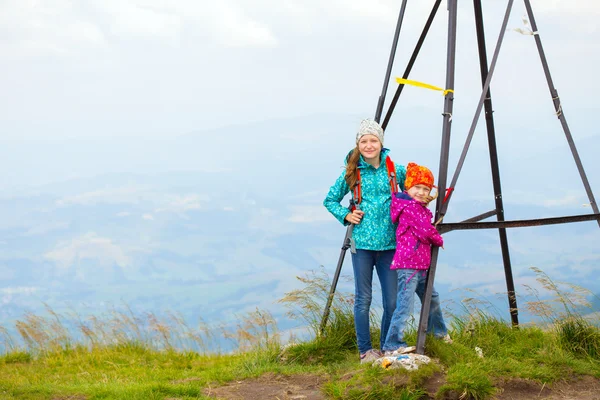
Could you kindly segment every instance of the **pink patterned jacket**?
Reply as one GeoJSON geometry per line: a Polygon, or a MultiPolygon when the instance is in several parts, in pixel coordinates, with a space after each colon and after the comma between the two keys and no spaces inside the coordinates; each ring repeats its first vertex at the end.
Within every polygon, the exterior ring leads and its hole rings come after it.
{"type": "Polygon", "coordinates": [[[443,246],[443,239],[431,222],[433,216],[430,210],[423,204],[413,199],[405,193],[396,193],[392,196],[391,209],[391,218],[394,223],[398,223],[396,234],[396,250],[390,269],[411,269],[426,270],[429,268],[431,260],[431,245],[439,246],[443,246]]]}

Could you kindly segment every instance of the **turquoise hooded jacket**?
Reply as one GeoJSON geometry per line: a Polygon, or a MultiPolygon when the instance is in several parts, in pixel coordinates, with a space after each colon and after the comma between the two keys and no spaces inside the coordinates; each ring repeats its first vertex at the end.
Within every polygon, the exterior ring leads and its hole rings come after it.
{"type": "MultiPolygon", "coordinates": [[[[354,227],[352,236],[356,249],[372,250],[379,251],[396,249],[395,234],[396,224],[392,223],[390,210],[391,200],[391,193],[385,157],[389,154],[389,150],[384,148],[381,154],[382,161],[377,169],[365,162],[361,154],[358,166],[361,176],[362,201],[360,207],[364,214],[360,223],[354,227]]],[[[331,213],[344,225],[348,225],[344,218],[350,212],[348,208],[341,205],[341,202],[350,189],[345,180],[345,169],[330,189],[323,203],[327,210],[331,213]]],[[[397,180],[400,187],[400,191],[404,191],[404,183],[406,175],[406,170],[404,166],[395,163],[397,180]]]]}

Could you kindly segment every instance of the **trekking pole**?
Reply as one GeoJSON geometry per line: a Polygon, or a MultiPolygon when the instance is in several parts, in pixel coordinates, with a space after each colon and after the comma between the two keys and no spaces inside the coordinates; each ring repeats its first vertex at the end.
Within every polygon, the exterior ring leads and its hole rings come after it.
{"type": "MultiPolygon", "coordinates": [[[[333,278],[332,283],[322,318],[319,331],[321,336],[324,334],[325,327],[327,323],[330,312],[330,309],[338,282],[346,251],[352,247],[352,233],[354,228],[354,224],[350,224],[347,228],[337,265],[335,273],[333,278]]],[[[350,201],[349,211],[355,206],[357,210],[359,206],[355,204],[352,198],[350,201]]]]}

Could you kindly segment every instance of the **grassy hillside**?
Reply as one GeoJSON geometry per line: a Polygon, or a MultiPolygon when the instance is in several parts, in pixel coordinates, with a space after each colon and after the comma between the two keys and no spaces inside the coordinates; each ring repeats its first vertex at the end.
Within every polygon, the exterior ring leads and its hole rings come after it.
{"type": "MultiPolygon", "coordinates": [[[[0,399],[197,399],[220,398],[269,399],[422,399],[553,398],[563,395],[581,399],[595,399],[600,391],[600,332],[595,321],[584,318],[580,311],[587,294],[578,287],[567,292],[538,270],[538,281],[556,294],[552,300],[543,301],[534,299],[521,307],[538,315],[538,323],[516,328],[485,310],[485,304],[476,299],[464,299],[462,313],[451,317],[453,345],[432,339],[427,341],[426,352],[434,361],[414,371],[359,365],[352,318],[352,297],[341,293],[337,294],[325,336],[316,335],[328,284],[327,278],[317,272],[301,279],[305,288],[288,294],[281,301],[311,334],[306,340],[293,339],[285,347],[269,312],[259,310],[242,318],[235,330],[210,328],[191,329],[173,315],[162,319],[150,314],[142,317],[123,313],[105,319],[87,318],[74,328],[67,328],[64,316],[49,312],[46,317],[27,315],[17,323],[18,338],[1,328],[2,342],[7,349],[0,359],[0,399]],[[237,344],[239,350],[230,354],[222,354],[210,348],[213,335],[224,335],[237,344]]],[[[414,332],[409,339],[409,343],[417,341],[414,332]]],[[[379,332],[373,331],[374,342],[379,332]]]]}

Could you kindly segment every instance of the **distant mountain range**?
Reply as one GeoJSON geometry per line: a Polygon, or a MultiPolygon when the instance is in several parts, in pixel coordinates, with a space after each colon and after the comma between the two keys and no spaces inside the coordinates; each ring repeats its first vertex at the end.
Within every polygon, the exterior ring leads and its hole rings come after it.
{"type": "MultiPolygon", "coordinates": [[[[193,324],[200,320],[232,324],[241,314],[259,308],[270,310],[281,322],[282,330],[296,326],[284,317],[284,308],[275,302],[301,283],[295,278],[321,266],[333,274],[345,230],[320,205],[329,187],[342,170],[342,160],[354,141],[352,133],[358,118],[346,116],[316,116],[192,133],[169,140],[148,142],[82,141],[36,144],[15,142],[0,146],[4,177],[12,167],[15,175],[5,181],[0,200],[0,320],[6,325],[28,312],[43,313],[43,302],[60,312],[74,310],[81,314],[105,312],[112,305],[128,304],[135,312],[176,310],[193,324]]],[[[593,222],[577,224],[509,230],[509,243],[520,304],[527,302],[525,284],[539,289],[530,266],[538,267],[557,280],[580,285],[600,294],[600,281],[596,278],[600,259],[600,228],[593,222]]],[[[590,212],[574,166],[563,148],[557,145],[538,152],[518,148],[501,158],[506,218],[511,219],[567,215],[590,212]]],[[[503,267],[495,231],[448,232],[435,283],[445,302],[455,310],[460,298],[475,296],[466,289],[478,292],[503,316],[507,317],[503,267]]],[[[475,142],[447,215],[447,221],[457,221],[491,210],[493,203],[487,155],[475,142]]],[[[387,141],[397,162],[416,161],[434,166],[440,145],[419,140],[397,140],[390,130],[387,141]]],[[[591,136],[578,143],[595,195],[600,196],[599,136],[591,136]]],[[[342,282],[339,290],[352,291],[352,283],[342,282]]],[[[349,257],[342,273],[350,276],[349,257]]]]}

